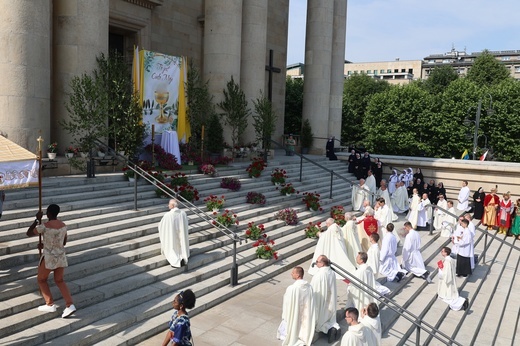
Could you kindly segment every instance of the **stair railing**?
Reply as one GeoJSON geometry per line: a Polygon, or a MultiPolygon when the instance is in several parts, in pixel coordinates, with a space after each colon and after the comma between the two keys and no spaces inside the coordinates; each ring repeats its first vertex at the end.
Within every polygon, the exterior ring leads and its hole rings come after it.
{"type": "Polygon", "coordinates": [[[177,199],[182,206],[188,209],[199,217],[204,221],[213,227],[217,224],[219,230],[233,242],[233,250],[232,265],[230,271],[230,285],[234,286],[238,285],[238,274],[237,251],[237,243],[241,245],[243,240],[247,244],[247,238],[239,236],[236,232],[231,230],[220,222],[210,214],[202,210],[179,194],[173,191],[162,182],[157,179],[134,162],[119,154],[105,144],[97,140],[97,144],[106,148],[108,152],[124,164],[137,175],[134,184],[134,210],[137,210],[137,187],[138,181],[137,176],[139,176],[153,185],[171,199],[177,199]]]}
{"type": "MultiPolygon", "coordinates": [[[[332,199],[333,191],[333,178],[335,177],[347,183],[352,187],[356,186],[361,187],[358,183],[346,178],[327,168],[306,156],[295,152],[294,154],[300,157],[300,164],[299,181],[302,182],[303,180],[303,159],[310,163],[320,168],[325,171],[330,175],[330,179],[329,198],[332,199]]],[[[268,140],[279,148],[287,150],[287,148],[282,144],[271,139],[268,140]]],[[[364,190],[364,193],[371,196],[372,200],[377,196],[376,192],[368,191],[364,190]]]]}
{"type": "Polygon", "coordinates": [[[357,278],[351,273],[335,263],[331,261],[331,269],[340,276],[348,280],[356,287],[372,297],[396,313],[400,315],[417,327],[416,338],[416,345],[421,345],[420,340],[420,334],[421,330],[445,344],[448,345],[454,345],[463,346],[444,333],[427,322],[423,321],[421,317],[417,316],[393,300],[384,296],[381,296],[378,291],[368,286],[362,281],[357,278]]]}

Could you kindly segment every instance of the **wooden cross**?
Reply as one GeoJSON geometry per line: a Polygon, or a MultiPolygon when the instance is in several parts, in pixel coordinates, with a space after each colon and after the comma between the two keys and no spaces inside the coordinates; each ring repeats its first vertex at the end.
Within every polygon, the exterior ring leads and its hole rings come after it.
{"type": "Polygon", "coordinates": [[[270,49],[269,54],[269,65],[265,65],[265,70],[269,72],[268,83],[268,99],[271,103],[272,101],[272,76],[273,72],[276,73],[280,73],[282,69],[273,66],[273,51],[274,50],[270,49]]]}

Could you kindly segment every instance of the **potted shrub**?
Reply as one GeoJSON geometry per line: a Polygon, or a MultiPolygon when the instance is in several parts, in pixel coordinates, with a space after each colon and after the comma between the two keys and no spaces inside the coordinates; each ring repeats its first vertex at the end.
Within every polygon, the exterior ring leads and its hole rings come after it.
{"type": "Polygon", "coordinates": [[[298,218],[297,213],[294,209],[290,208],[286,208],[277,212],[274,216],[277,220],[279,220],[283,221],[288,225],[296,225],[298,222],[298,218]]]}
{"type": "Polygon", "coordinates": [[[47,148],[47,155],[49,159],[53,160],[56,158],[57,152],[57,146],[58,148],[57,142],[52,142],[54,143],[49,144],[47,148]]]}
{"type": "Polygon", "coordinates": [[[264,225],[263,224],[257,225],[253,222],[249,222],[247,230],[245,232],[245,237],[252,240],[257,240],[261,238],[262,237],[266,237],[264,225]]]}
{"type": "Polygon", "coordinates": [[[69,159],[73,157],[74,157],[74,155],[78,153],[78,149],[72,146],[70,146],[66,148],[65,152],[65,156],[69,159]]]}
{"type": "Polygon", "coordinates": [[[335,223],[339,225],[341,227],[345,225],[346,224],[345,217],[345,210],[343,206],[338,206],[340,205],[336,206],[333,206],[331,209],[330,213],[331,217],[335,220],[335,223]]]}
{"type": "Polygon", "coordinates": [[[204,199],[204,201],[208,210],[210,210],[214,212],[218,212],[224,205],[225,204],[225,200],[224,196],[219,197],[215,195],[211,195],[204,199]]]}
{"type": "Polygon", "coordinates": [[[321,222],[315,222],[317,223],[310,222],[309,223],[307,226],[304,231],[307,238],[313,238],[313,239],[317,238],[318,233],[321,231],[321,226],[320,228],[321,222]]]}
{"type": "Polygon", "coordinates": [[[206,143],[206,147],[210,154],[210,159],[215,160],[219,158],[223,150],[224,145],[223,128],[220,122],[219,118],[217,114],[212,114],[209,120],[208,126],[206,143]]]}
{"type": "Polygon", "coordinates": [[[309,192],[304,192],[303,195],[302,201],[306,204],[307,209],[313,211],[322,210],[320,203],[320,196],[321,195],[316,192],[313,193],[309,192]]]}
{"type": "MultiPolygon", "coordinates": [[[[281,188],[280,189],[280,193],[283,195],[289,196],[297,192],[294,187],[293,187],[291,183],[287,183],[289,184],[283,184],[281,188]]],[[[277,188],[278,190],[278,187],[277,188]]]]}
{"type": "Polygon", "coordinates": [[[205,164],[201,165],[200,170],[204,175],[206,175],[215,176],[217,173],[217,171],[213,165],[208,163],[209,164],[205,164]]]}
{"type": "MultiPolygon", "coordinates": [[[[234,224],[238,225],[239,223],[238,216],[231,211],[226,209],[225,211],[220,214],[216,216],[216,220],[212,223],[218,228],[223,226],[228,227],[234,224]]],[[[213,214],[215,215],[218,213],[214,212],[213,214]]]]}
{"type": "Polygon", "coordinates": [[[309,119],[305,119],[302,125],[301,138],[301,142],[302,154],[308,154],[309,150],[312,146],[313,142],[313,134],[309,119]]]}
{"type": "Polygon", "coordinates": [[[265,197],[262,193],[254,192],[249,192],[246,197],[246,203],[252,204],[256,204],[263,205],[266,203],[266,199],[265,197]]]}
{"type": "Polygon", "coordinates": [[[267,165],[263,159],[254,159],[252,163],[250,164],[246,170],[248,173],[250,178],[258,178],[261,174],[264,169],[267,165]]]}
{"type": "Polygon", "coordinates": [[[271,176],[271,182],[275,185],[277,186],[285,183],[285,178],[287,178],[288,177],[285,170],[284,169],[276,168],[275,168],[272,173],[271,176]]]}
{"type": "Polygon", "coordinates": [[[241,182],[236,178],[230,177],[225,177],[227,178],[222,178],[221,182],[220,187],[230,189],[228,190],[236,191],[240,190],[241,186],[241,182]]]}
{"type": "Polygon", "coordinates": [[[276,243],[272,240],[270,240],[263,238],[258,240],[251,246],[256,247],[256,254],[259,259],[269,259],[273,258],[276,260],[278,259],[278,255],[273,246],[276,243]]]}

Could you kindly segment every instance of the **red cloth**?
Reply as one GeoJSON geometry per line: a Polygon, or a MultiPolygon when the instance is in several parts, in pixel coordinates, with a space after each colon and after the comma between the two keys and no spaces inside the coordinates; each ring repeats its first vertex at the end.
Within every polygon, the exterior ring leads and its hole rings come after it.
{"type": "Polygon", "coordinates": [[[511,212],[513,207],[511,199],[510,199],[506,202],[503,200],[500,201],[500,208],[497,213],[497,222],[496,224],[500,227],[506,228],[510,228],[511,226],[511,212]]]}
{"type": "Polygon", "coordinates": [[[373,233],[377,233],[378,229],[378,223],[376,219],[373,216],[367,215],[363,221],[363,225],[364,229],[368,236],[369,236],[373,233]]]}
{"type": "Polygon", "coordinates": [[[499,197],[496,195],[488,194],[485,196],[484,203],[484,207],[488,206],[488,205],[490,202],[496,205],[500,204],[499,203],[499,197]]]}
{"type": "Polygon", "coordinates": [[[440,259],[437,263],[439,269],[443,269],[444,267],[442,259],[441,261],[440,259]]]}

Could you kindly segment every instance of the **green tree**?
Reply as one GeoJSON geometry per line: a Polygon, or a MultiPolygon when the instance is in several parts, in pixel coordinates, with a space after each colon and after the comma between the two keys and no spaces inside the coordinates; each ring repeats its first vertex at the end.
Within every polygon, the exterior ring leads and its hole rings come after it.
{"type": "Polygon", "coordinates": [[[224,139],[223,132],[223,128],[220,122],[218,114],[213,113],[209,119],[208,123],[208,127],[206,139],[206,144],[207,150],[211,153],[221,153],[223,149],[224,139]]]}
{"type": "Polygon", "coordinates": [[[341,142],[355,145],[359,145],[364,142],[365,134],[364,129],[360,126],[363,122],[367,106],[373,95],[383,92],[389,89],[390,85],[385,81],[373,78],[365,74],[354,74],[345,81],[343,97],[342,118],[342,125],[341,142]]]}
{"type": "Polygon", "coordinates": [[[443,66],[438,66],[433,69],[428,77],[422,84],[425,89],[432,94],[439,94],[443,92],[452,82],[458,79],[458,75],[456,71],[450,66],[445,65],[443,66]]]}
{"type": "Polygon", "coordinates": [[[272,104],[262,93],[259,98],[253,101],[255,111],[252,116],[253,120],[253,126],[255,130],[257,140],[264,143],[263,148],[269,150],[272,143],[269,140],[274,132],[276,128],[276,124],[277,116],[272,107],[272,104]]]}
{"type": "Polygon", "coordinates": [[[511,78],[508,70],[506,66],[497,60],[488,50],[484,50],[480,56],[476,58],[473,66],[469,70],[467,74],[468,79],[474,82],[478,85],[485,86],[489,86],[498,84],[502,81],[506,79],[511,78]]]}
{"type": "Polygon", "coordinates": [[[227,124],[231,129],[231,134],[233,147],[239,143],[240,138],[247,126],[248,122],[248,118],[250,115],[250,109],[248,108],[245,95],[238,84],[234,82],[233,76],[227,84],[226,87],[223,91],[224,96],[224,100],[217,105],[224,111],[223,115],[226,126],[227,124]]]}
{"type": "Polygon", "coordinates": [[[194,65],[192,58],[190,61],[185,87],[187,98],[187,115],[190,122],[190,126],[192,134],[192,138],[190,138],[190,145],[196,149],[200,148],[202,130],[202,126],[207,125],[208,119],[211,119],[212,115],[216,113],[215,106],[213,102],[213,97],[210,93],[208,87],[208,81],[203,81],[199,71],[194,65]]]}
{"type": "Polygon", "coordinates": [[[285,108],[284,127],[284,133],[289,134],[300,134],[302,126],[303,100],[303,94],[304,80],[301,78],[295,78],[287,77],[286,80],[285,108]]]}

